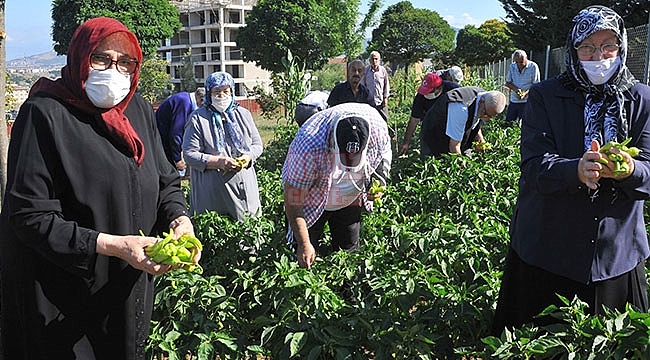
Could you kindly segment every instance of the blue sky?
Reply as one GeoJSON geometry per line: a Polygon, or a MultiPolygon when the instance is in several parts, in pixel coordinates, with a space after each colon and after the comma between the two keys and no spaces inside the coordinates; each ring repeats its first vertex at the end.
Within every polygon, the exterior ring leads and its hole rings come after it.
{"type": "MultiPolygon", "coordinates": [[[[52,0],[14,0],[5,2],[5,29],[8,35],[6,46],[6,59],[10,60],[42,53],[53,49],[51,37],[51,14],[52,0]]],[[[499,0],[409,0],[415,8],[423,8],[435,11],[449,23],[452,27],[461,28],[468,24],[478,26],[488,19],[505,19],[505,12],[499,0]]],[[[388,6],[396,3],[401,0],[383,0],[385,5],[381,12],[388,6]]],[[[362,0],[362,10],[367,8],[367,0],[362,0]]]]}

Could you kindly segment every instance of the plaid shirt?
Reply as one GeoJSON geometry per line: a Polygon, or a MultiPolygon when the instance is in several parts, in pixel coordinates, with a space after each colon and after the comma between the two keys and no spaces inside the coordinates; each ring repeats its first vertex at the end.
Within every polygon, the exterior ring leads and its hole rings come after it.
{"type": "MultiPolygon", "coordinates": [[[[334,145],[333,128],[339,119],[355,116],[363,118],[368,121],[370,132],[367,147],[367,164],[364,170],[365,176],[364,184],[368,187],[373,173],[382,183],[386,183],[392,158],[392,152],[386,123],[377,110],[367,104],[355,103],[345,103],[327,109],[314,115],[302,125],[291,144],[282,171],[282,179],[283,183],[301,190],[306,190],[306,196],[302,204],[306,223],[309,229],[321,216],[326,206],[331,185],[331,173],[334,167],[333,158],[339,155],[332,152],[334,145]]],[[[368,211],[372,211],[372,202],[367,200],[366,192],[361,193],[364,206],[368,211]]],[[[290,242],[294,239],[290,226],[286,237],[290,242]]]]}

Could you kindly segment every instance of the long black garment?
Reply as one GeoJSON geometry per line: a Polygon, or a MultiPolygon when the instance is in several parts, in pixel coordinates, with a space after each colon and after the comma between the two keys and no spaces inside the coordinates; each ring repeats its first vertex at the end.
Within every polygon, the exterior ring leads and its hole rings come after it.
{"type": "Polygon", "coordinates": [[[125,112],[144,144],[146,153],[142,165],[138,167],[132,156],[111,143],[101,126],[90,116],[48,97],[31,96],[24,104],[13,127],[8,156],[8,179],[6,197],[0,217],[0,264],[2,280],[2,332],[5,357],[11,359],[143,359],[148,335],[153,299],[152,276],[133,268],[118,258],[100,255],[95,252],[97,236],[101,232],[117,235],[153,234],[166,228],[171,220],[187,211],[178,175],[164,155],[152,108],[139,94],[135,94],[125,112]]]}

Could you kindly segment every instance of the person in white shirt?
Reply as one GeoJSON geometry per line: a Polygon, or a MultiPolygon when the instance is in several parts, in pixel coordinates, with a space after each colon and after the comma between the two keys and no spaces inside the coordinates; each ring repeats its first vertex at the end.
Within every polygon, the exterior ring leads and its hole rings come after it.
{"type": "Polygon", "coordinates": [[[527,58],[527,53],[523,50],[517,50],[512,54],[513,62],[510,66],[509,71],[506,77],[506,87],[511,90],[510,95],[510,102],[506,114],[506,124],[511,125],[523,118],[525,104],[526,104],[530,87],[535,83],[540,82],[540,72],[537,64],[527,58]]]}
{"type": "Polygon", "coordinates": [[[498,91],[486,91],[480,87],[469,86],[456,88],[441,95],[421,121],[420,142],[420,156],[423,160],[430,156],[437,156],[443,153],[462,154],[476,142],[485,142],[481,129],[483,121],[493,118],[502,112],[505,108],[506,98],[504,94],[498,91]]]}

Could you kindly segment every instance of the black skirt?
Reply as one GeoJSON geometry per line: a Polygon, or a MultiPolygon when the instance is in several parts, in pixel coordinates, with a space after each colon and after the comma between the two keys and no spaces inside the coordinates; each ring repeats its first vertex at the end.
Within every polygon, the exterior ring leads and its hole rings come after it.
{"type": "Polygon", "coordinates": [[[624,312],[626,303],[630,303],[643,311],[648,311],[647,279],[645,273],[645,265],[644,261],[639,262],[635,268],[622,275],[606,280],[585,284],[554,274],[535,266],[525,263],[511,247],[507,256],[492,329],[493,335],[499,336],[505,327],[520,327],[524,324],[531,323],[541,326],[560,321],[550,317],[535,317],[550,305],[564,306],[556,294],[560,294],[570,300],[576,296],[589,305],[588,310],[590,314],[603,314],[603,305],[624,312]]]}

